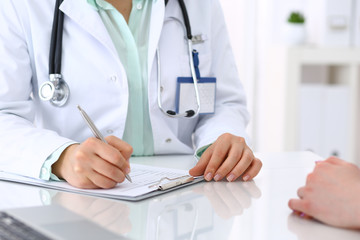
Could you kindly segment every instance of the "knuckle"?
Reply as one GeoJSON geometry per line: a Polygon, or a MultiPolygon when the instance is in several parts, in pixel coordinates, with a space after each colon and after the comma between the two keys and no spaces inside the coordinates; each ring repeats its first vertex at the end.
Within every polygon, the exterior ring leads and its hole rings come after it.
{"type": "Polygon", "coordinates": [[[75,160],[78,161],[83,161],[87,159],[87,155],[82,151],[77,151],[75,154],[75,160]]]}
{"type": "Polygon", "coordinates": [[[112,166],[113,167],[110,167],[107,171],[109,175],[112,179],[115,178],[116,178],[118,172],[116,168],[112,166]]]}
{"type": "Polygon", "coordinates": [[[132,154],[133,152],[133,147],[132,146],[128,144],[126,148],[125,149],[125,150],[127,153],[132,154]]]}
{"type": "Polygon", "coordinates": [[[106,139],[108,142],[112,142],[117,138],[115,136],[111,135],[109,136],[107,136],[106,139]]]}
{"type": "Polygon", "coordinates": [[[120,160],[122,160],[120,152],[116,151],[113,151],[109,156],[114,164],[117,165],[121,164],[122,161],[120,160]]]}
{"type": "Polygon", "coordinates": [[[90,148],[94,148],[98,140],[96,138],[92,137],[91,137],[87,139],[83,142],[83,144],[84,146],[90,148]]]}
{"type": "Polygon", "coordinates": [[[115,165],[119,168],[124,168],[125,166],[125,161],[122,160],[122,158],[121,158],[114,159],[114,163],[113,161],[114,165],[115,165]]]}
{"type": "Polygon", "coordinates": [[[225,133],[221,135],[220,138],[227,140],[228,139],[232,138],[232,134],[228,133],[225,133]]]}
{"type": "Polygon", "coordinates": [[[255,160],[253,153],[250,149],[245,149],[245,151],[243,153],[243,158],[248,159],[252,160],[251,161],[251,162],[255,160]]]}
{"type": "Polygon", "coordinates": [[[306,182],[309,183],[309,182],[313,182],[315,177],[314,173],[309,173],[306,178],[306,182]]]}
{"type": "Polygon", "coordinates": [[[226,150],[225,152],[225,150],[221,148],[217,148],[216,151],[213,152],[213,156],[217,158],[221,158],[225,156],[227,152],[226,150]]]}
{"type": "Polygon", "coordinates": [[[231,168],[225,167],[224,167],[220,169],[215,173],[218,174],[223,177],[226,176],[227,176],[227,175],[231,170],[231,168]]]}
{"type": "Polygon", "coordinates": [[[242,156],[242,152],[239,150],[234,151],[232,153],[232,157],[237,161],[239,161],[240,160],[242,156]]]}
{"type": "Polygon", "coordinates": [[[236,136],[235,141],[240,144],[245,144],[246,143],[244,138],[242,137],[237,137],[236,136]]]}
{"type": "Polygon", "coordinates": [[[85,172],[85,168],[81,165],[82,164],[76,163],[73,168],[73,171],[77,174],[83,174],[85,172]]]}

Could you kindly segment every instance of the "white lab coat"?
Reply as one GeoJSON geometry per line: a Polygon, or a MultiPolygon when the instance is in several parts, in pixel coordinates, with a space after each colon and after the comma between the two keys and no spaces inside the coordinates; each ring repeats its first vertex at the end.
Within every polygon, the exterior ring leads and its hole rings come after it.
{"type": "MultiPolygon", "coordinates": [[[[93,135],[76,109],[77,103],[84,108],[104,135],[114,135],[121,138],[124,131],[128,105],[128,86],[126,74],[112,41],[98,13],[84,0],[65,0],[59,8],[65,13],[62,60],[62,74],[71,91],[70,99],[64,107],[55,107],[48,102],[40,101],[38,94],[39,85],[48,80],[48,69],[50,41],[55,0],[40,1],[36,0],[0,0],[0,170],[13,172],[32,177],[39,177],[40,171],[45,159],[54,151],[66,142],[73,141],[81,142],[93,135]]],[[[239,80],[222,12],[218,0],[185,0],[194,36],[202,33],[206,38],[205,42],[193,46],[200,54],[200,70],[203,77],[217,77],[216,106],[216,114],[197,117],[193,119],[173,119],[163,115],[157,105],[157,76],[156,49],[159,45],[161,55],[163,98],[164,109],[175,109],[176,81],[178,76],[190,76],[189,60],[182,13],[177,0],[170,0],[166,9],[162,0],[154,0],[151,19],[148,59],[149,79],[148,88],[150,117],[153,133],[155,154],[192,154],[195,148],[213,142],[223,133],[227,132],[244,137],[248,118],[244,91],[239,80]]]]}

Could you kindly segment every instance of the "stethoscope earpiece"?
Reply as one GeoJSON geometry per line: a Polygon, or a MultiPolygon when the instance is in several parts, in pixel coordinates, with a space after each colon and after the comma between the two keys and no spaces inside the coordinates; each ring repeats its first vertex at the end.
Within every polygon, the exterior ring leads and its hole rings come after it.
{"type": "Polygon", "coordinates": [[[186,117],[193,117],[195,115],[195,111],[193,110],[189,110],[185,112],[187,113],[186,117]]]}
{"type": "Polygon", "coordinates": [[[195,115],[195,111],[193,110],[189,110],[184,113],[177,114],[175,111],[169,110],[165,112],[167,113],[167,115],[171,117],[186,117],[190,118],[194,116],[195,115]]]}
{"type": "Polygon", "coordinates": [[[175,116],[176,114],[176,112],[171,110],[169,110],[168,109],[167,114],[175,116]]]}

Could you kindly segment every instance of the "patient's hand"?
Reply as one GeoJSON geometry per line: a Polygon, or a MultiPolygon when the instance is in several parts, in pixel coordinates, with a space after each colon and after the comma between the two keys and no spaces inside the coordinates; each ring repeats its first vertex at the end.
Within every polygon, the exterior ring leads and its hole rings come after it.
{"type": "Polygon", "coordinates": [[[360,170],[357,166],[334,157],[332,157],[324,161],[317,163],[313,172],[308,175],[305,186],[298,189],[298,193],[299,199],[291,199],[289,202],[289,207],[304,217],[312,217],[327,224],[339,227],[350,228],[360,228],[360,170]]]}

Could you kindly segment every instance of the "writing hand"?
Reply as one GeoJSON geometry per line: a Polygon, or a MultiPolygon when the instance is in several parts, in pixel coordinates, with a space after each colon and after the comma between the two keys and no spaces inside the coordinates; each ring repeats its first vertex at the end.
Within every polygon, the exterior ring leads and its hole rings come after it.
{"type": "Polygon", "coordinates": [[[96,138],[89,138],[81,144],[75,144],[68,147],[62,154],[57,162],[52,166],[52,170],[55,175],[66,180],[70,184],[75,187],[88,189],[91,188],[111,188],[115,187],[117,183],[123,182],[126,174],[130,172],[129,158],[130,158],[133,150],[131,146],[117,137],[111,136],[106,137],[107,144],[96,138]]]}

